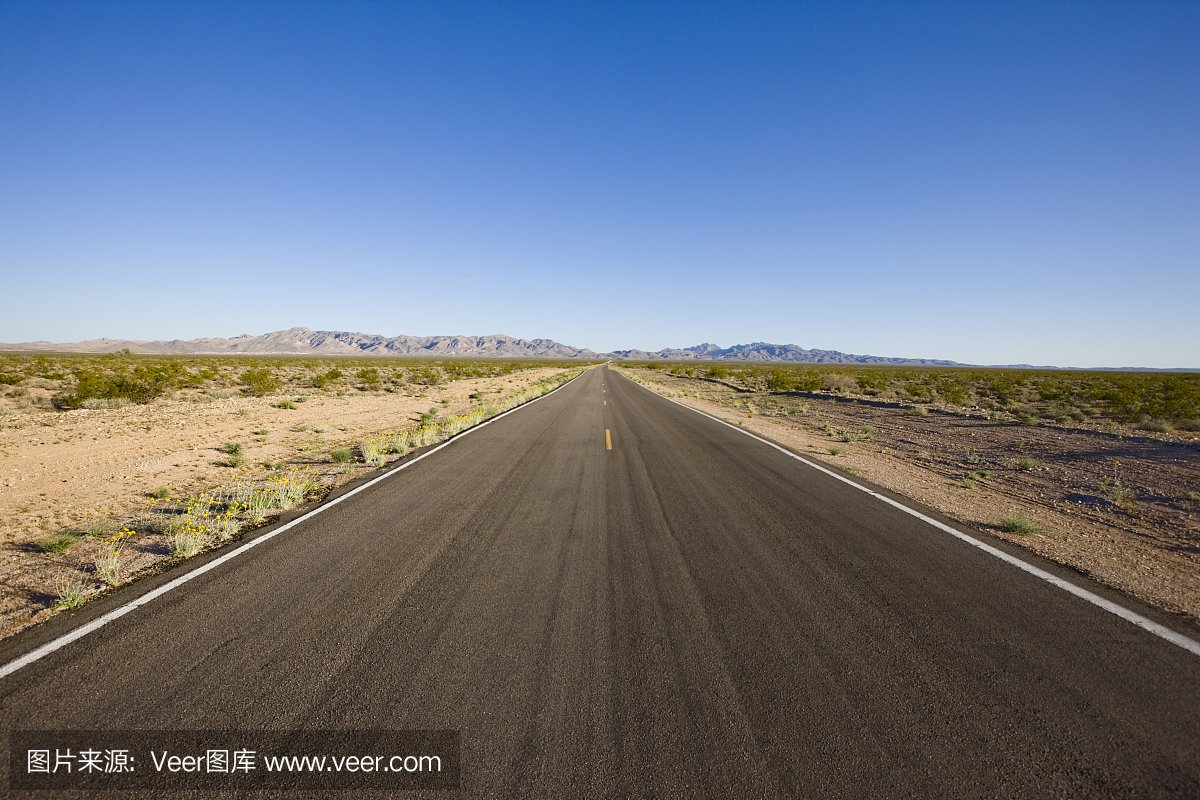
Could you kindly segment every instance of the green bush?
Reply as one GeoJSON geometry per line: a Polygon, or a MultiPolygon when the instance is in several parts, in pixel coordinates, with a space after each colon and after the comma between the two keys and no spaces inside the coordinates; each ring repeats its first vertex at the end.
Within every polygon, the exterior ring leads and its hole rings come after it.
{"type": "Polygon", "coordinates": [[[282,382],[271,369],[264,367],[247,369],[240,377],[241,382],[244,386],[243,391],[252,396],[263,396],[279,390],[282,386],[282,382]]]}
{"type": "Polygon", "coordinates": [[[325,372],[315,374],[309,381],[314,388],[323,389],[341,379],[344,376],[341,370],[334,368],[325,372]]]}
{"type": "Polygon", "coordinates": [[[73,391],[58,393],[51,398],[52,406],[59,409],[73,409],[81,407],[85,401],[95,399],[122,399],[138,404],[147,404],[180,385],[187,373],[181,362],[158,361],[139,364],[130,369],[127,364],[105,364],[109,369],[83,367],[74,373],[75,385],[73,391]]]}
{"type": "Polygon", "coordinates": [[[238,442],[230,442],[223,445],[218,449],[227,456],[227,466],[236,468],[245,464],[245,450],[243,445],[238,442]]]}

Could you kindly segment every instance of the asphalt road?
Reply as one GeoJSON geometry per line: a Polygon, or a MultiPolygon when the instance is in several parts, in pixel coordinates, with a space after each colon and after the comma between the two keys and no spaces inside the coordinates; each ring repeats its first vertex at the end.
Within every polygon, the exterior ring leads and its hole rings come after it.
{"type": "MultiPolygon", "coordinates": [[[[605,369],[594,369],[549,397],[496,422],[124,617],[0,681],[0,720],[6,732],[17,728],[122,729],[455,729],[462,735],[462,797],[949,797],[1200,797],[1200,659],[748,437],[664,400],[605,369]]],[[[32,644],[49,634],[34,631],[16,641],[32,644]]]]}

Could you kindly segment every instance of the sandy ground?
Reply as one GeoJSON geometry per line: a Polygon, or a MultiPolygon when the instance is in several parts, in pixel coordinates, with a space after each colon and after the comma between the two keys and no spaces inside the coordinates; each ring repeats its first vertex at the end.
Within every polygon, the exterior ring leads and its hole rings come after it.
{"type": "MultiPolygon", "coordinates": [[[[151,491],[164,486],[172,499],[261,481],[274,472],[292,467],[313,468],[324,488],[343,483],[368,468],[362,464],[333,464],[330,455],[334,449],[352,448],[369,435],[416,427],[422,413],[436,407],[440,419],[522,391],[542,378],[562,372],[564,367],[529,369],[499,377],[462,380],[434,387],[409,387],[411,394],[353,391],[342,396],[311,394],[293,409],[275,408],[275,403],[302,395],[284,395],[256,398],[237,394],[223,399],[169,399],[112,409],[57,411],[4,401],[0,416],[0,517],[6,521],[0,546],[0,635],[8,635],[50,613],[58,576],[86,570],[102,543],[89,536],[63,555],[41,553],[32,543],[51,533],[84,530],[92,521],[106,516],[125,526],[146,513],[151,491]],[[245,464],[234,469],[219,448],[230,441],[244,446],[245,464]]],[[[147,534],[133,538],[125,549],[129,575],[154,569],[170,557],[162,538],[147,534]]]]}
{"type": "Polygon", "coordinates": [[[921,415],[898,405],[847,402],[835,399],[738,392],[720,383],[671,376],[660,371],[625,369],[624,373],[656,391],[922,503],[978,531],[1010,541],[1163,609],[1200,621],[1200,444],[1194,438],[1135,436],[1056,425],[1016,425],[934,411],[921,415]],[[1041,529],[1038,533],[1017,534],[1002,532],[999,521],[1008,516],[1028,517],[1041,529]]]}

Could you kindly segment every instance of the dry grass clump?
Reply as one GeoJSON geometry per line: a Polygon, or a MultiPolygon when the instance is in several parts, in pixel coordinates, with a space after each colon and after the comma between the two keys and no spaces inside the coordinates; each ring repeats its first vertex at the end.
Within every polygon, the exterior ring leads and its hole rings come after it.
{"type": "Polygon", "coordinates": [[[1021,535],[1025,535],[1039,533],[1041,529],[1040,525],[1035,521],[1025,516],[1019,515],[1002,517],[999,523],[999,528],[1005,532],[1021,535]]]}
{"type": "Polygon", "coordinates": [[[120,526],[116,520],[107,516],[96,518],[89,522],[86,528],[86,532],[88,536],[107,539],[115,534],[120,530],[120,526]]]}
{"type": "Polygon", "coordinates": [[[61,532],[42,537],[34,542],[34,546],[43,553],[56,555],[67,552],[75,546],[83,537],[79,534],[68,532],[61,532]]]}

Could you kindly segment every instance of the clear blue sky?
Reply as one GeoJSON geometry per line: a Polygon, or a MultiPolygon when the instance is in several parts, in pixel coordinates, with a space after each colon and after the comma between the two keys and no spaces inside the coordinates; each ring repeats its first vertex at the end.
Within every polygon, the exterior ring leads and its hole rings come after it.
{"type": "Polygon", "coordinates": [[[598,350],[767,341],[882,355],[940,357],[970,362],[1200,367],[1200,2],[360,2],[3,2],[0,9],[0,341],[191,337],[264,332],[295,325],[388,334],[496,333],[545,337],[598,350]]]}

